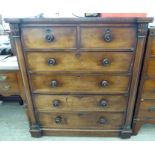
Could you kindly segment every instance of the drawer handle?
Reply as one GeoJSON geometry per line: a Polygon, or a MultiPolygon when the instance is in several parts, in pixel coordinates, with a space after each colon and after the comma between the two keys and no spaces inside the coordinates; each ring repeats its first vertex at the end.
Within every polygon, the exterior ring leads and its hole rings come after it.
{"type": "Polygon", "coordinates": [[[55,107],[59,107],[60,105],[60,100],[54,100],[53,103],[54,108],[55,107]]]}
{"type": "Polygon", "coordinates": [[[104,58],[102,61],[102,63],[105,67],[106,66],[110,64],[110,60],[108,58],[104,58]]]}
{"type": "Polygon", "coordinates": [[[55,123],[58,124],[60,124],[62,121],[62,117],[61,116],[57,116],[55,119],[55,123]]]}
{"type": "Polygon", "coordinates": [[[58,86],[58,82],[56,80],[52,80],[51,83],[51,87],[54,88],[58,86]]]}
{"type": "Polygon", "coordinates": [[[47,34],[45,37],[45,41],[51,43],[49,42],[53,42],[55,38],[53,34],[47,34]]]}
{"type": "Polygon", "coordinates": [[[102,124],[106,124],[107,122],[107,121],[104,117],[100,117],[99,119],[99,123],[102,124]]]}
{"type": "Polygon", "coordinates": [[[111,42],[112,41],[112,37],[110,29],[107,29],[104,35],[104,37],[103,37],[105,42],[111,42]]]}
{"type": "Polygon", "coordinates": [[[7,78],[7,76],[0,76],[0,81],[5,81],[7,78]]]}
{"type": "Polygon", "coordinates": [[[108,105],[108,101],[106,100],[101,100],[99,104],[101,107],[106,107],[108,105]]]}
{"type": "Polygon", "coordinates": [[[48,58],[48,65],[55,65],[56,64],[56,60],[54,58],[50,58],[49,60],[48,58]]]}
{"type": "Polygon", "coordinates": [[[155,107],[152,107],[148,108],[148,111],[151,112],[155,112],[155,107]]]}
{"type": "Polygon", "coordinates": [[[106,87],[110,85],[109,84],[108,81],[104,80],[102,82],[101,80],[101,85],[102,87],[106,87]]]}
{"type": "Polygon", "coordinates": [[[12,87],[9,85],[5,85],[4,88],[5,91],[7,91],[12,87]]]}

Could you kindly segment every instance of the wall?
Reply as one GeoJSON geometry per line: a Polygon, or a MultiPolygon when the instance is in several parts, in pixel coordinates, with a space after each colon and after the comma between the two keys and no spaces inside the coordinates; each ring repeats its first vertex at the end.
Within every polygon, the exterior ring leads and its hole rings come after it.
{"type": "MultiPolygon", "coordinates": [[[[0,14],[2,14],[4,18],[5,17],[30,17],[38,15],[40,13],[44,13],[48,17],[52,17],[58,15],[55,13],[59,13],[60,18],[61,17],[63,16],[70,17],[72,16],[71,12],[73,12],[77,15],[82,16],[84,12],[104,12],[108,13],[118,12],[116,13],[125,12],[134,12],[132,13],[144,12],[148,13],[148,17],[149,16],[155,17],[155,0],[147,0],[149,1],[143,0],[97,0],[91,1],[93,0],[3,0],[3,2],[1,2],[0,9],[0,14]]],[[[155,25],[155,20],[153,24],[155,25]]]]}

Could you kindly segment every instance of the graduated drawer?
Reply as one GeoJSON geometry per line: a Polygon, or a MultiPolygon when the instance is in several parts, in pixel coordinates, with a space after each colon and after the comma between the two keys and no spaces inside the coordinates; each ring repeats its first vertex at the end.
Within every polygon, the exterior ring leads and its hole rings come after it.
{"type": "Polygon", "coordinates": [[[56,27],[52,26],[54,27],[25,27],[21,29],[22,40],[24,48],[33,49],[49,49],[54,48],[52,49],[61,48],[75,48],[76,46],[76,27],[56,27]]]}
{"type": "Polygon", "coordinates": [[[81,52],[78,56],[76,53],[72,52],[40,52],[42,53],[36,52],[30,52],[28,53],[27,54],[27,61],[29,70],[34,71],[94,71],[98,71],[105,72],[103,71],[110,72],[129,72],[131,68],[132,60],[132,52],[81,52]]]}
{"type": "Polygon", "coordinates": [[[153,79],[148,79],[144,81],[142,92],[142,98],[145,99],[155,99],[155,80],[153,79]]]}
{"type": "Polygon", "coordinates": [[[140,119],[154,119],[155,121],[155,100],[145,100],[141,102],[140,105],[138,117],[140,119]]]}
{"type": "Polygon", "coordinates": [[[98,74],[99,75],[89,74],[83,74],[79,75],[75,74],[53,74],[47,73],[49,74],[44,74],[40,75],[35,74],[31,74],[30,78],[32,90],[32,92],[37,93],[84,93],[126,93],[128,90],[129,81],[129,77],[127,76],[118,76],[98,74]]]}
{"type": "Polygon", "coordinates": [[[147,70],[146,71],[148,76],[151,77],[155,77],[155,59],[151,59],[153,58],[149,59],[147,63],[148,63],[147,66],[147,70]]]}
{"type": "Polygon", "coordinates": [[[39,111],[76,111],[105,111],[122,112],[126,110],[127,102],[127,98],[124,96],[115,95],[111,96],[112,95],[33,95],[33,97],[36,109],[39,111]]]}
{"type": "Polygon", "coordinates": [[[15,92],[19,92],[18,83],[15,81],[11,82],[1,82],[0,85],[0,92],[6,93],[15,92]]]}
{"type": "Polygon", "coordinates": [[[88,129],[95,128],[100,129],[98,128],[107,129],[119,129],[121,128],[124,121],[124,114],[122,113],[112,113],[94,112],[72,112],[62,113],[54,112],[50,113],[46,112],[48,113],[38,113],[38,117],[40,126],[44,128],[69,128],[84,129],[88,129]]]}
{"type": "Polygon", "coordinates": [[[96,26],[92,27],[91,26],[87,27],[81,27],[81,48],[97,48],[114,49],[126,49],[135,48],[136,44],[136,27],[131,28],[123,27],[120,28],[116,27],[94,27],[96,26]]]}
{"type": "Polygon", "coordinates": [[[13,81],[17,81],[17,78],[16,73],[7,73],[3,72],[5,73],[0,73],[0,85],[1,83],[2,82],[13,81]]]}

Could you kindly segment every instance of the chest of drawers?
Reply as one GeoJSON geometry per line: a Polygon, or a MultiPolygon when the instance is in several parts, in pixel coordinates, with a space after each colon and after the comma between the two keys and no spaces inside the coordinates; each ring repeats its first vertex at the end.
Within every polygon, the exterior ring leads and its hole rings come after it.
{"type": "Polygon", "coordinates": [[[49,19],[44,18],[42,19],[6,19],[10,24],[12,33],[11,36],[14,40],[13,43],[16,50],[21,71],[28,105],[28,116],[30,124],[30,131],[32,136],[37,137],[44,135],[72,135],[95,136],[113,136],[130,137],[132,133],[131,124],[137,89],[146,36],[148,28],[148,23],[152,21],[152,18],[91,18],[49,19]]]}
{"type": "Polygon", "coordinates": [[[134,134],[137,134],[140,128],[143,124],[155,124],[155,28],[153,27],[149,29],[148,37],[148,41],[147,41],[145,54],[143,66],[142,73],[140,81],[139,91],[137,99],[136,108],[134,117],[133,126],[134,134]]]}

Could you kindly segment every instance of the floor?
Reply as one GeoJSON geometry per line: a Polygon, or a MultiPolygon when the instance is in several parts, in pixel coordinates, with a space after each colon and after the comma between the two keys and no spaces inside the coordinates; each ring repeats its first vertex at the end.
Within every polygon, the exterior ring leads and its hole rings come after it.
{"type": "MultiPolygon", "coordinates": [[[[53,136],[49,137],[33,138],[30,135],[28,131],[28,129],[29,131],[27,118],[25,114],[24,108],[17,103],[12,103],[6,103],[0,104],[0,141],[123,141],[123,140],[119,138],[97,137],[61,137],[53,136]]],[[[129,139],[126,140],[130,141],[154,141],[155,139],[155,125],[144,125],[137,136],[133,136],[129,139]]]]}

